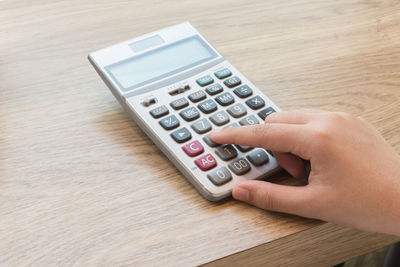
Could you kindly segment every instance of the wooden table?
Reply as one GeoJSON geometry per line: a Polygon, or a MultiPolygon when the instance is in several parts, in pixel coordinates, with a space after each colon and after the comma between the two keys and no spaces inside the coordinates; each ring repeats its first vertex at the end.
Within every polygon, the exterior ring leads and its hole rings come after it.
{"type": "MultiPolygon", "coordinates": [[[[17,266],[92,265],[174,266],[207,265],[328,266],[384,246],[400,238],[358,231],[326,223],[265,211],[231,200],[216,205],[204,200],[121,108],[87,60],[88,53],[126,39],[188,20],[229,60],[280,106],[285,110],[308,107],[345,111],[364,116],[376,126],[396,149],[400,152],[400,2],[395,0],[373,1],[348,0],[326,1],[297,0],[293,1],[210,1],[97,1],[1,0],[0,5],[0,231],[0,264],[17,266]]],[[[282,172],[274,180],[288,181],[288,176],[282,172]]]]}

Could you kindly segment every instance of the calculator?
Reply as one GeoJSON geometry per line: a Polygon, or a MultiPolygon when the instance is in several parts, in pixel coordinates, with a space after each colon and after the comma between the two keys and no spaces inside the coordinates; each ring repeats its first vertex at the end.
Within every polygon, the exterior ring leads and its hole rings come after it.
{"type": "Polygon", "coordinates": [[[210,137],[210,132],[214,129],[229,127],[237,127],[262,123],[267,116],[280,110],[274,103],[220,54],[207,41],[188,21],[150,33],[91,53],[88,57],[90,62],[116,98],[134,120],[196,189],[208,200],[216,201],[229,197],[235,184],[245,179],[265,179],[280,169],[276,159],[271,151],[247,146],[215,143],[210,137]]]}

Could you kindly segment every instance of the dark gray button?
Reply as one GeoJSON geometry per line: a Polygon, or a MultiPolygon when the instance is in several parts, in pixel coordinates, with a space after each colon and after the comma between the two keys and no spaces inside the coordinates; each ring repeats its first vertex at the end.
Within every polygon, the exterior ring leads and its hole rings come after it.
{"type": "Polygon", "coordinates": [[[239,127],[240,125],[238,123],[234,122],[232,123],[231,123],[224,127],[224,128],[239,127]]]}
{"type": "Polygon", "coordinates": [[[251,95],[252,95],[253,92],[251,88],[247,85],[243,85],[239,87],[237,87],[234,91],[234,93],[241,98],[245,98],[251,95]]]}
{"type": "Polygon", "coordinates": [[[267,116],[268,116],[273,113],[276,112],[272,107],[268,107],[257,113],[263,121],[264,120],[265,120],[267,116]]]}
{"type": "Polygon", "coordinates": [[[228,165],[229,169],[235,173],[237,175],[242,175],[248,172],[251,168],[249,163],[246,159],[242,158],[241,158],[234,161],[228,165]]]}
{"type": "Polygon", "coordinates": [[[159,121],[160,124],[164,129],[169,130],[176,128],[180,125],[179,121],[176,117],[175,115],[171,115],[159,121]]]}
{"type": "Polygon", "coordinates": [[[168,108],[164,105],[161,106],[156,108],[150,111],[150,115],[151,114],[153,118],[159,118],[163,116],[168,114],[169,112],[168,108]]]}
{"type": "Polygon", "coordinates": [[[232,77],[224,81],[224,83],[228,88],[232,88],[236,86],[241,84],[241,80],[237,76],[233,76],[235,77],[232,77]]]}
{"type": "Polygon", "coordinates": [[[248,113],[247,112],[246,108],[240,103],[236,104],[227,109],[228,113],[235,118],[238,118],[243,116],[248,113]]]}
{"type": "Polygon", "coordinates": [[[180,98],[175,100],[170,103],[170,105],[173,109],[178,110],[189,105],[189,103],[186,98],[182,97],[184,98],[180,98]]]}
{"type": "Polygon", "coordinates": [[[210,117],[210,119],[215,125],[220,126],[225,124],[229,122],[230,119],[229,118],[228,114],[224,111],[219,111],[210,117]]]}
{"type": "Polygon", "coordinates": [[[202,134],[207,132],[211,130],[212,128],[212,127],[208,120],[204,118],[204,119],[199,120],[192,124],[191,126],[197,133],[202,134]]]}
{"type": "Polygon", "coordinates": [[[259,122],[257,118],[253,115],[249,115],[251,116],[248,116],[239,121],[239,124],[243,126],[248,125],[252,125],[259,124],[259,122]]]}
{"type": "Polygon", "coordinates": [[[191,134],[187,128],[185,127],[183,127],[171,133],[171,137],[178,143],[182,143],[187,141],[191,139],[191,134]]]}
{"type": "Polygon", "coordinates": [[[196,119],[199,118],[200,114],[198,110],[194,107],[191,107],[183,110],[179,113],[182,117],[184,119],[187,121],[191,121],[196,119]]]}
{"type": "Polygon", "coordinates": [[[264,106],[265,104],[264,100],[259,96],[254,96],[256,97],[253,97],[246,101],[246,103],[249,107],[253,109],[253,110],[258,109],[264,106]]]}
{"type": "Polygon", "coordinates": [[[218,185],[216,186],[222,185],[228,182],[232,179],[232,176],[228,169],[226,167],[222,167],[222,168],[217,169],[208,174],[207,176],[213,184],[218,185]]]}
{"type": "Polygon", "coordinates": [[[239,145],[235,145],[241,152],[245,152],[249,151],[253,149],[253,147],[249,146],[239,145]]]}
{"type": "Polygon", "coordinates": [[[215,99],[220,105],[225,106],[229,105],[233,103],[234,103],[234,97],[228,92],[226,92],[216,97],[215,99]]]}
{"type": "Polygon", "coordinates": [[[209,99],[202,102],[198,105],[198,107],[202,112],[207,114],[212,112],[216,110],[217,110],[217,105],[214,100],[210,99],[209,99]]]}
{"type": "Polygon", "coordinates": [[[247,154],[247,159],[254,165],[256,166],[260,166],[264,164],[268,163],[269,159],[267,152],[263,149],[257,149],[249,154],[248,156],[247,154]]]}
{"type": "Polygon", "coordinates": [[[206,98],[206,94],[201,90],[199,91],[197,91],[189,95],[188,98],[193,102],[197,102],[206,98]]]}
{"type": "Polygon", "coordinates": [[[226,161],[231,159],[237,157],[238,154],[235,148],[231,145],[222,145],[215,151],[218,156],[223,160],[226,161]]]}
{"type": "Polygon", "coordinates": [[[218,83],[211,85],[206,88],[205,91],[210,95],[214,95],[219,93],[223,91],[223,87],[219,84],[218,83]]]}
{"type": "Polygon", "coordinates": [[[210,134],[209,134],[205,136],[204,135],[203,140],[208,146],[213,147],[219,146],[221,144],[216,143],[211,139],[210,134]]]}

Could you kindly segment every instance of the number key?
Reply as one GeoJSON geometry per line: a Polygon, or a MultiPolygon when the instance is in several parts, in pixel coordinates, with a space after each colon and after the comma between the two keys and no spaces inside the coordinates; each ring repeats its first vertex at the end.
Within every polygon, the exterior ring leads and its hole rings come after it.
{"type": "Polygon", "coordinates": [[[229,164],[228,167],[237,175],[242,175],[248,172],[251,168],[249,163],[246,159],[242,158],[241,158],[239,159],[238,159],[229,164]]]}
{"type": "Polygon", "coordinates": [[[229,120],[230,120],[228,115],[225,111],[221,111],[214,114],[214,115],[210,117],[210,119],[215,125],[220,126],[225,124],[229,122],[229,120]]]}
{"type": "Polygon", "coordinates": [[[232,179],[232,176],[228,169],[225,167],[223,167],[213,171],[207,175],[207,176],[213,184],[217,185],[218,186],[222,185],[228,182],[232,179]]]}
{"type": "Polygon", "coordinates": [[[246,109],[242,104],[238,103],[239,104],[236,104],[227,109],[228,113],[235,118],[238,118],[243,116],[247,113],[246,109]]]}
{"type": "Polygon", "coordinates": [[[239,124],[243,126],[248,125],[252,125],[259,124],[259,122],[257,118],[253,115],[249,115],[251,116],[248,116],[239,121],[239,124]]]}
{"type": "Polygon", "coordinates": [[[222,160],[227,161],[231,159],[236,157],[238,154],[236,150],[233,146],[229,144],[230,145],[223,145],[216,150],[215,152],[222,160]]]}
{"type": "Polygon", "coordinates": [[[192,124],[191,126],[195,132],[196,131],[198,134],[202,134],[207,132],[211,130],[212,127],[208,120],[204,118],[204,119],[199,120],[192,124]]]}

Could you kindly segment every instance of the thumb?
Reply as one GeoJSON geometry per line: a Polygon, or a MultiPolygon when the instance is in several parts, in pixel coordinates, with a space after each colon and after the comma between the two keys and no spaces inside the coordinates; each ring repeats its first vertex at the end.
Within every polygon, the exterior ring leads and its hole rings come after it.
{"type": "Polygon", "coordinates": [[[275,184],[263,181],[249,180],[238,183],[234,188],[232,194],[235,199],[243,201],[263,209],[268,210],[296,214],[301,216],[310,217],[315,211],[313,212],[312,204],[315,203],[308,186],[288,186],[275,184]]]}

